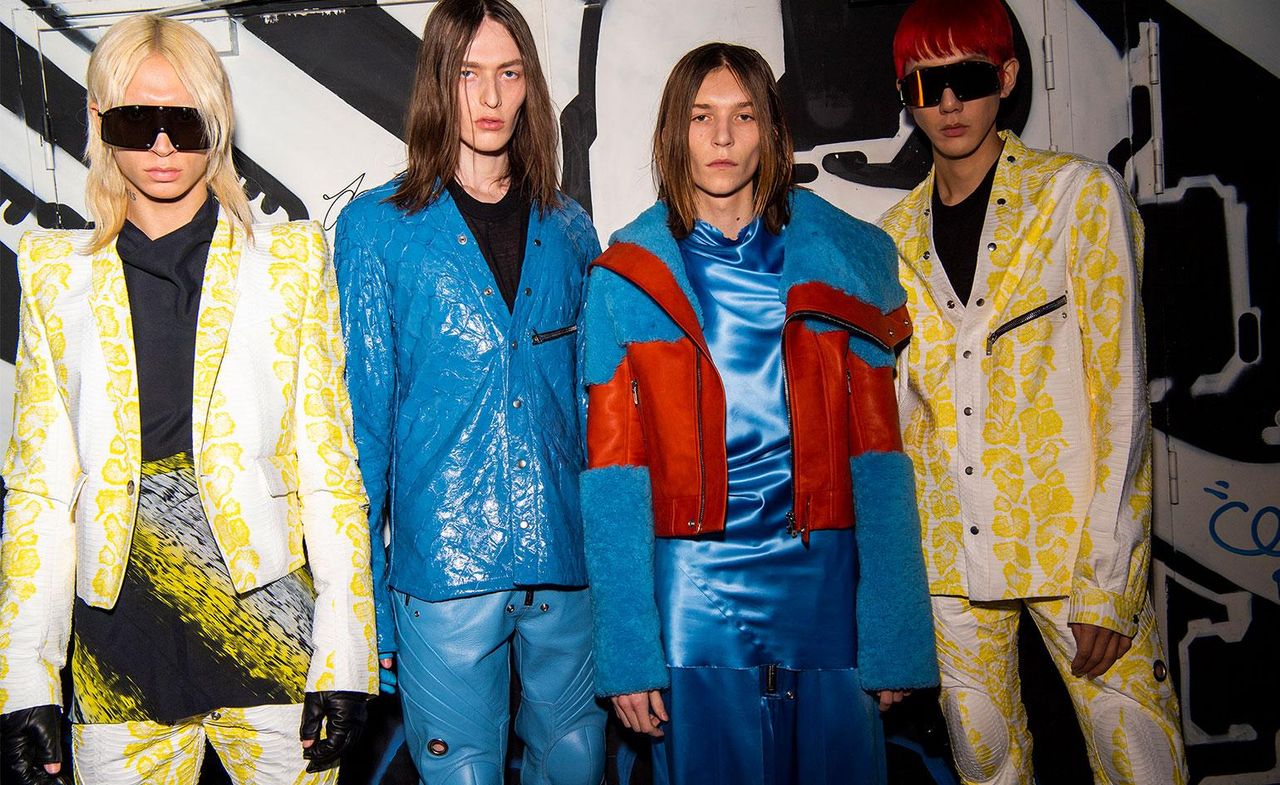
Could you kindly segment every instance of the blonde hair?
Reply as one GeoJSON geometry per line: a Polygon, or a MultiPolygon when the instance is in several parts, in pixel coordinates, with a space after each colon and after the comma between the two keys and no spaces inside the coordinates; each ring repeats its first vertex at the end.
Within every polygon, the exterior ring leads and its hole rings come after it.
{"type": "MultiPolygon", "coordinates": [[[[100,113],[123,103],[123,95],[141,63],[156,53],[166,59],[192,97],[204,123],[209,146],[204,181],[234,225],[250,235],[252,219],[247,198],[232,161],[233,110],[229,81],[221,62],[211,45],[197,32],[183,23],[144,13],[113,24],[91,54],[87,76],[88,106],[95,105],[100,113]]],[[[89,118],[85,159],[89,166],[86,184],[86,202],[96,224],[88,246],[91,253],[114,241],[125,221],[128,201],[127,181],[115,160],[112,147],[102,141],[98,124],[89,118]]]]}

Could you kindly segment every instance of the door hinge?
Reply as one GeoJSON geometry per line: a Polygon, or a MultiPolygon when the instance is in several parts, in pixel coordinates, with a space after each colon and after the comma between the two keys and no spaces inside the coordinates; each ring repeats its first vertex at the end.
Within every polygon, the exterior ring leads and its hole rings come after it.
{"type": "Polygon", "coordinates": [[[1055,90],[1055,85],[1054,64],[1053,35],[1045,35],[1042,40],[1044,72],[1044,82],[1046,91],[1055,90]]]}

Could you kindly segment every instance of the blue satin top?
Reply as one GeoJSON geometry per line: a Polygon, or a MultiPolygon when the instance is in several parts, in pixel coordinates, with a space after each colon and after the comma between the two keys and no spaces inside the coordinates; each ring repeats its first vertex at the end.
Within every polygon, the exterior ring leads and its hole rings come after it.
{"type": "Polygon", "coordinates": [[[655,586],[668,665],[675,667],[715,666],[740,668],[771,664],[797,669],[830,669],[855,667],[855,547],[852,530],[811,532],[809,547],[787,533],[785,519],[792,506],[790,431],[784,396],[781,333],[786,309],[779,296],[783,254],[782,237],[769,232],[758,218],[731,240],[707,223],[698,221],[689,237],[679,243],[692,288],[703,311],[705,339],[725,388],[727,409],[728,507],[725,533],[693,539],[658,538],[655,555],[655,586]]]}

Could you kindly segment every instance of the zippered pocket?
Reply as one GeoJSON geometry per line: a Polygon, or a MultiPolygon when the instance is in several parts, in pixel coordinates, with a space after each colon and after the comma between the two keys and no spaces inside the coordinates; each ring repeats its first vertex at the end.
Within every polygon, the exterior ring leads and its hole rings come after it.
{"type": "Polygon", "coordinates": [[[531,331],[531,344],[537,345],[551,341],[576,333],[578,325],[574,324],[545,332],[531,331]]]}
{"type": "Polygon", "coordinates": [[[1041,317],[1060,309],[1067,304],[1067,296],[1065,293],[1054,300],[1046,303],[1016,317],[1001,325],[989,334],[986,340],[986,355],[990,356],[993,351],[993,346],[998,339],[1005,334],[1041,317]]]}

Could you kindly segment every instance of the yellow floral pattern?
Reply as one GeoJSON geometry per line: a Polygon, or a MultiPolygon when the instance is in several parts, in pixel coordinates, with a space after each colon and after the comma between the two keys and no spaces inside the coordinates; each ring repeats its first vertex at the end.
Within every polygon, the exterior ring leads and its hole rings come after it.
{"type": "Polygon", "coordinates": [[[1099,678],[1074,677],[1069,670],[1076,646],[1068,625],[1067,598],[973,604],[959,597],[935,596],[933,602],[942,686],[940,701],[947,722],[958,772],[964,784],[1019,785],[1033,781],[1032,742],[1022,701],[1018,662],[1018,627],[1024,605],[1046,643],[1046,648],[1064,682],[1082,728],[1091,769],[1099,783],[1186,783],[1187,776],[1177,700],[1163,659],[1163,650],[1150,602],[1141,608],[1132,648],[1099,678]]]}
{"type": "Polygon", "coordinates": [[[296,704],[223,709],[173,725],[150,722],[131,722],[116,724],[82,724],[73,726],[73,756],[76,761],[77,782],[110,785],[142,781],[152,785],[189,785],[197,780],[208,740],[234,785],[333,785],[338,781],[339,768],[308,774],[297,736],[301,708],[296,704]]]}
{"type": "Polygon", "coordinates": [[[899,398],[905,446],[916,465],[923,541],[932,593],[984,601],[1031,597],[1070,597],[1072,621],[1098,624],[1132,636],[1144,597],[1149,554],[1150,452],[1138,279],[1143,243],[1141,220],[1122,180],[1110,169],[1078,157],[1028,149],[1012,133],[1002,132],[1004,147],[996,172],[970,302],[960,303],[932,246],[931,205],[933,174],[880,220],[899,247],[901,276],[916,332],[899,362],[899,398]]]}
{"type": "MultiPolygon", "coordinates": [[[[336,282],[321,228],[312,221],[257,227],[251,242],[221,215],[211,245],[198,319],[193,400],[193,450],[203,506],[237,590],[243,592],[286,575],[309,559],[318,595],[307,689],[378,690],[365,496],[356,462],[349,403],[343,377],[345,354],[338,319],[336,282]]],[[[19,254],[22,309],[14,435],[5,459],[6,500],[0,593],[0,712],[61,701],[58,671],[65,662],[73,595],[101,608],[114,605],[129,553],[141,451],[136,373],[128,300],[120,260],[112,245],[91,256],[81,253],[88,232],[40,231],[23,237],[19,254]]]]}

